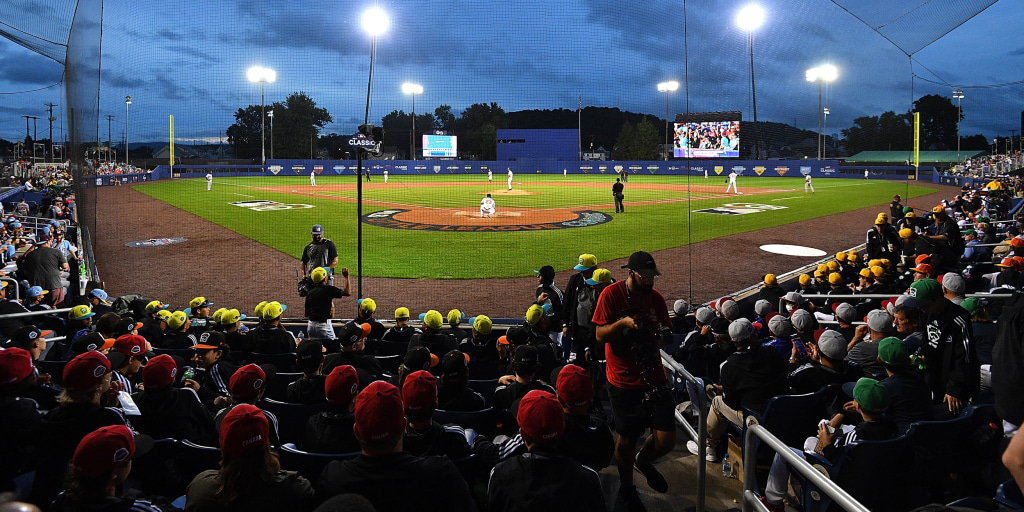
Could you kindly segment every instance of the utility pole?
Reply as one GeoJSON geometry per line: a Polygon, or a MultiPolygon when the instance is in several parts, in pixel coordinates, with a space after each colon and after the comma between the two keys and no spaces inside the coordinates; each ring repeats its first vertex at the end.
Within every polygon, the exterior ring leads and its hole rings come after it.
{"type": "Polygon", "coordinates": [[[111,121],[115,116],[110,114],[106,115],[108,122],[108,140],[106,145],[107,149],[107,160],[108,162],[112,161],[111,154],[111,145],[112,141],[111,126],[111,121]]]}
{"type": "Polygon", "coordinates": [[[50,161],[53,162],[53,123],[56,119],[53,115],[53,108],[58,105],[50,103],[45,104],[48,108],[49,135],[49,149],[50,161]]]}
{"type": "Polygon", "coordinates": [[[25,139],[27,140],[31,138],[30,136],[29,121],[29,120],[32,116],[25,115],[21,116],[26,119],[26,134],[25,139]]]}

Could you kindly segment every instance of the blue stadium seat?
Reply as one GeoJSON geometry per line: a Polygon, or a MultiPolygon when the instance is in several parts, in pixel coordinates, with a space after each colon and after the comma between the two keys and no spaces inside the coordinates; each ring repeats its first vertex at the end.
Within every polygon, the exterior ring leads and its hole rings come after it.
{"type": "Polygon", "coordinates": [[[476,359],[470,361],[468,366],[469,378],[472,380],[485,380],[494,379],[500,377],[498,370],[499,364],[498,360],[474,360],[476,359]]]}
{"type": "Polygon", "coordinates": [[[274,414],[278,420],[278,435],[281,443],[293,443],[300,442],[303,437],[306,425],[310,417],[326,409],[328,404],[320,404],[310,405],[286,403],[270,399],[265,399],[260,403],[260,407],[274,414]]]}
{"type": "Polygon", "coordinates": [[[404,357],[408,350],[408,343],[385,341],[380,341],[376,350],[376,356],[382,356],[399,355],[404,357]]]}
{"type": "Polygon", "coordinates": [[[187,440],[180,440],[177,445],[178,449],[175,465],[184,481],[186,486],[194,476],[203,471],[213,469],[219,469],[221,454],[219,448],[199,445],[187,440]]]}
{"type": "Polygon", "coordinates": [[[824,388],[816,392],[799,395],[781,395],[770,398],[763,412],[745,411],[758,420],[756,421],[787,445],[797,447],[803,446],[804,438],[816,434],[818,421],[826,416],[824,405],[824,388]]]}
{"type": "Polygon", "coordinates": [[[484,398],[486,407],[491,407],[492,405],[496,387],[498,386],[498,378],[487,380],[469,380],[468,385],[469,388],[481,394],[484,398]]]}
{"type": "Polygon", "coordinates": [[[992,500],[1013,510],[1024,510],[1024,495],[1014,479],[1011,479],[1004,482],[998,487],[996,495],[992,500]]]}
{"type": "Polygon", "coordinates": [[[958,417],[942,421],[920,421],[912,424],[910,437],[915,450],[916,466],[915,474],[921,484],[928,489],[933,500],[943,501],[944,481],[949,474],[957,472],[966,458],[967,438],[971,430],[971,416],[974,410],[968,407],[958,417]]]}
{"type": "Polygon", "coordinates": [[[282,469],[293,471],[297,471],[312,482],[316,482],[326,465],[334,460],[345,460],[357,457],[360,453],[358,452],[346,454],[326,454],[306,452],[298,449],[293,443],[286,443],[279,447],[278,452],[282,469]]]}
{"type": "Polygon", "coordinates": [[[304,373],[276,373],[273,377],[269,378],[265,389],[264,398],[282,402],[287,402],[287,389],[288,385],[302,377],[304,373]]]}
{"type": "MultiPolygon", "coordinates": [[[[914,465],[914,452],[911,429],[908,434],[891,440],[879,441],[858,441],[843,448],[834,464],[813,453],[807,454],[807,460],[817,468],[822,469],[831,480],[873,512],[894,512],[907,510],[908,489],[914,465]]],[[[803,503],[805,512],[824,512],[830,509],[833,501],[826,494],[808,481],[804,481],[803,503]]]]}
{"type": "Polygon", "coordinates": [[[270,364],[274,366],[279,373],[289,373],[298,371],[295,365],[296,357],[296,353],[263,354],[257,353],[249,353],[245,362],[260,365],[270,364]]]}
{"type": "Polygon", "coordinates": [[[374,357],[376,360],[388,375],[397,375],[399,367],[404,362],[404,355],[393,355],[383,356],[379,355],[374,357]]]}
{"type": "Polygon", "coordinates": [[[497,413],[491,408],[478,411],[470,411],[472,412],[435,410],[433,420],[438,423],[443,424],[453,424],[461,426],[464,428],[471,428],[483,435],[493,438],[496,429],[497,413]]]}

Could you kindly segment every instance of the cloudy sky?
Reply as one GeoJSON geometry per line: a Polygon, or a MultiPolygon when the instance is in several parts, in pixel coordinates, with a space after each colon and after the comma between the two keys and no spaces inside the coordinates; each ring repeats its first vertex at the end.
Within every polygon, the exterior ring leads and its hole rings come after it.
{"type": "MultiPolygon", "coordinates": [[[[456,112],[476,102],[495,102],[506,110],[576,108],[582,95],[583,105],[612,107],[664,117],[666,96],[656,91],[656,83],[675,78],[685,86],[668,98],[671,112],[741,110],[746,121],[751,118],[748,34],[736,26],[735,15],[745,3],[687,0],[684,19],[683,0],[519,0],[512,2],[469,0],[381,0],[378,5],[391,15],[391,28],[379,38],[371,94],[371,122],[396,109],[411,110],[413,100],[400,92],[404,80],[422,84],[425,92],[415,100],[418,113],[449,103],[456,112]]],[[[132,96],[129,133],[132,141],[166,141],[168,116],[174,114],[177,139],[217,140],[232,122],[235,109],[260,102],[260,87],[246,81],[246,69],[257,64],[277,70],[277,82],[266,86],[267,104],[303,90],[335,117],[325,132],[350,133],[363,121],[371,39],[359,27],[359,14],[373,2],[295,1],[135,0],[105,3],[104,9],[100,138],[107,138],[106,114],[114,115],[111,130],[114,141],[123,138],[126,94],[132,96]]],[[[1024,80],[1024,10],[1020,0],[762,0],[766,21],[753,34],[758,118],[816,130],[818,87],[804,80],[805,69],[830,62],[840,70],[838,80],[824,88],[824,105],[830,109],[827,132],[834,134],[860,116],[910,109],[913,98],[926,94],[950,95],[953,86],[965,89],[963,134],[1007,135],[1020,127],[1024,85],[992,86],[1024,80]]],[[[23,93],[60,82],[62,65],[6,39],[0,39],[0,138],[12,140],[24,137],[25,115],[40,116],[39,137],[45,137],[45,103],[65,104],[61,86],[23,93]]],[[[25,31],[59,42],[73,8],[72,0],[13,0],[0,7],[0,32],[26,38],[25,31]]],[[[58,114],[55,133],[63,127],[65,114],[58,114]]]]}

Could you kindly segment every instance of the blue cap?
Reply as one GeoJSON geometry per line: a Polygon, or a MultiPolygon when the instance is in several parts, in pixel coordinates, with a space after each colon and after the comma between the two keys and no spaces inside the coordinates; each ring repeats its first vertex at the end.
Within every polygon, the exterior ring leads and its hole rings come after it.
{"type": "Polygon", "coordinates": [[[38,297],[48,292],[42,289],[41,286],[34,286],[29,288],[27,292],[27,296],[31,298],[38,297]]]}
{"type": "Polygon", "coordinates": [[[106,301],[108,297],[108,295],[104,290],[100,289],[95,289],[90,292],[92,296],[97,298],[101,300],[102,301],[106,301]]]}

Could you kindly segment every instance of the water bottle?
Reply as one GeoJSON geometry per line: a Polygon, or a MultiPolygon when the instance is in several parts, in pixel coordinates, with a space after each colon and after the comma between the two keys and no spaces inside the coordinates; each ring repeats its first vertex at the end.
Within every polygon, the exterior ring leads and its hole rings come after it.
{"type": "Polygon", "coordinates": [[[728,451],[724,456],[722,460],[722,473],[724,477],[728,478],[732,478],[733,474],[731,461],[729,460],[729,456],[728,451]]]}

